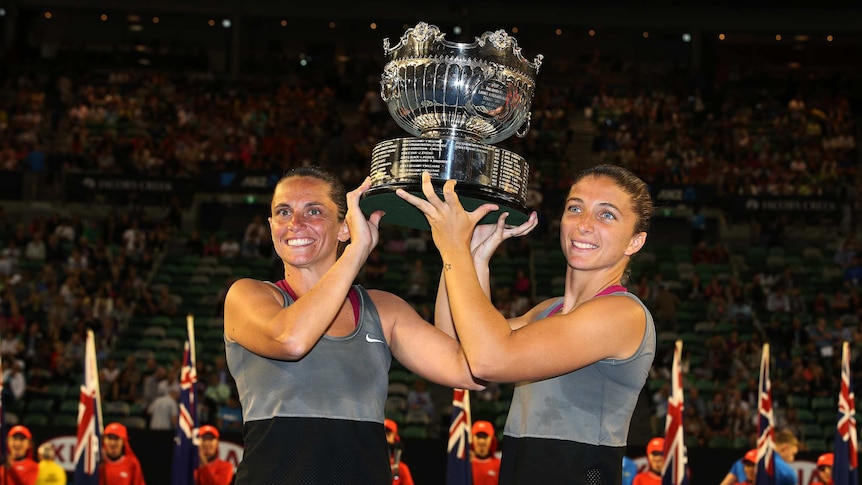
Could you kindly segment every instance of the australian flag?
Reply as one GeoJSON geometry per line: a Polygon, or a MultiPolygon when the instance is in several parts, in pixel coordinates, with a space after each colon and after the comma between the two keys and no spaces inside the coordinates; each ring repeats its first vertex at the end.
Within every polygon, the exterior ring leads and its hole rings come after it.
{"type": "Polygon", "coordinates": [[[757,460],[755,480],[755,485],[775,485],[774,437],[774,418],[771,395],[771,383],[769,371],[770,364],[769,345],[764,343],[762,353],[760,375],[758,407],[758,415],[757,460]]]}
{"type": "Polygon", "coordinates": [[[682,340],[677,340],[675,344],[675,352],[673,357],[671,379],[671,393],[668,399],[668,409],[666,417],[664,454],[665,460],[662,471],[662,485],[688,485],[688,478],[686,473],[687,461],[687,452],[684,440],[683,419],[684,403],[683,380],[681,366],[682,340]]]}
{"type": "Polygon", "coordinates": [[[838,407],[837,433],[835,433],[834,450],[834,461],[832,475],[833,485],[858,485],[858,461],[857,432],[855,416],[855,395],[852,388],[850,365],[850,347],[848,342],[844,342],[842,348],[841,375],[841,382],[838,407]]]}
{"type": "Polygon", "coordinates": [[[199,425],[195,402],[195,387],[197,380],[195,362],[193,318],[190,314],[187,318],[188,339],[185,343],[180,379],[180,386],[181,390],[179,402],[178,424],[174,442],[172,485],[194,485],[194,472],[198,465],[198,433],[199,425]]]}
{"type": "Polygon", "coordinates": [[[472,485],[472,471],[470,459],[471,421],[470,413],[469,390],[455,389],[453,400],[453,414],[450,426],[447,450],[448,455],[447,462],[447,472],[446,485],[472,485]]]}
{"type": "Polygon", "coordinates": [[[98,371],[96,356],[94,335],[92,330],[88,330],[85,349],[84,378],[81,388],[77,424],[77,434],[74,458],[76,464],[74,476],[74,485],[99,485],[98,468],[101,450],[102,423],[101,402],[98,371]]]}

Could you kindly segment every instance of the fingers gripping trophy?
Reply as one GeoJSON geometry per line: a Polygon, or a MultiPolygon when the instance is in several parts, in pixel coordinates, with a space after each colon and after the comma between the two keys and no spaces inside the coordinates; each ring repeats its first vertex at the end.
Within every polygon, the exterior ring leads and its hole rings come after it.
{"type": "Polygon", "coordinates": [[[530,108],[537,75],[544,56],[538,54],[531,63],[523,57],[516,40],[504,31],[486,32],[471,43],[449,42],[438,27],[421,22],[405,32],[397,45],[391,47],[388,38],[383,40],[384,52],[388,59],[381,78],[381,96],[394,120],[412,136],[382,141],[372,151],[371,171],[372,187],[365,193],[360,205],[367,215],[378,209],[386,211],[385,221],[409,228],[428,229],[427,221],[421,212],[395,195],[395,190],[401,188],[422,198],[421,173],[427,170],[439,192],[447,179],[457,179],[456,191],[464,207],[469,210],[489,202],[499,205],[499,210],[488,214],[482,223],[494,223],[501,212],[509,212],[508,223],[516,226],[526,221],[529,213],[526,203],[529,165],[521,155],[490,145],[514,135],[524,137],[530,128],[530,108]]]}

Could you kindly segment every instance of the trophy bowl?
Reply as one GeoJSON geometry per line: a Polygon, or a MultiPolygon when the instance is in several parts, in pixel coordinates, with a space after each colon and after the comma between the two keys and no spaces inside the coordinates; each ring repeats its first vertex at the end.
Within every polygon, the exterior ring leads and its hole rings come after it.
{"type": "Polygon", "coordinates": [[[516,225],[529,218],[525,201],[530,167],[521,155],[490,145],[514,135],[525,136],[530,126],[530,108],[538,72],[543,56],[539,55],[531,62],[523,57],[515,39],[502,30],[486,32],[471,43],[449,42],[436,26],[421,22],[405,32],[396,46],[390,47],[389,40],[384,38],[384,53],[390,59],[384,68],[381,79],[381,96],[395,122],[412,136],[380,142],[373,148],[371,166],[372,188],[365,193],[360,204],[366,215],[377,210],[386,210],[385,221],[412,228],[428,229],[427,221],[421,212],[395,195],[394,190],[401,188],[421,197],[421,172],[428,171],[438,192],[447,179],[457,179],[456,191],[465,209],[472,210],[484,203],[495,203],[501,208],[483,219],[481,223],[494,223],[500,212],[509,212],[508,224],[516,225]]]}

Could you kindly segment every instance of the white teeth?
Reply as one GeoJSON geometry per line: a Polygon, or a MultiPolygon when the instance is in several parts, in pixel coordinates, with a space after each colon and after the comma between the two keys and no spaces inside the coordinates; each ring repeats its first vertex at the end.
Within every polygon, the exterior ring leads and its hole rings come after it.
{"type": "Polygon", "coordinates": [[[591,244],[576,242],[571,243],[577,248],[582,249],[594,249],[598,247],[599,246],[591,244]]]}
{"type": "Polygon", "coordinates": [[[287,245],[290,246],[301,246],[310,244],[314,241],[313,240],[309,238],[303,238],[299,239],[291,239],[287,241],[287,245]]]}

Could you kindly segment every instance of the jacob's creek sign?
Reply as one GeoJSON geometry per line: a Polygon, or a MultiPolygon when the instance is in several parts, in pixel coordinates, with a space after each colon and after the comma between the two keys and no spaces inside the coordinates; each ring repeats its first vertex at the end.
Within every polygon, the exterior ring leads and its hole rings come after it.
{"type": "Polygon", "coordinates": [[[66,200],[74,202],[118,202],[123,203],[129,201],[130,195],[134,196],[138,202],[164,204],[169,197],[177,196],[184,201],[190,201],[195,190],[196,182],[190,179],[115,176],[95,174],[65,174],[64,179],[64,185],[66,200]]]}
{"type": "MultiPolygon", "coordinates": [[[[54,446],[56,454],[56,461],[67,471],[72,473],[75,469],[75,456],[76,436],[57,436],[46,441],[54,446]]],[[[224,460],[232,464],[235,470],[242,457],[243,453],[243,447],[231,442],[219,441],[219,457],[224,460]]],[[[141,455],[132,441],[131,444],[137,455],[141,455]]]]}
{"type": "Polygon", "coordinates": [[[751,213],[755,214],[784,213],[811,214],[835,214],[839,212],[841,207],[839,202],[832,199],[820,197],[732,197],[729,204],[732,212],[737,213],[751,213]]]}
{"type": "Polygon", "coordinates": [[[85,176],[81,182],[83,187],[93,190],[107,190],[155,192],[160,192],[169,193],[175,191],[174,180],[143,179],[111,178],[85,176]]]}

